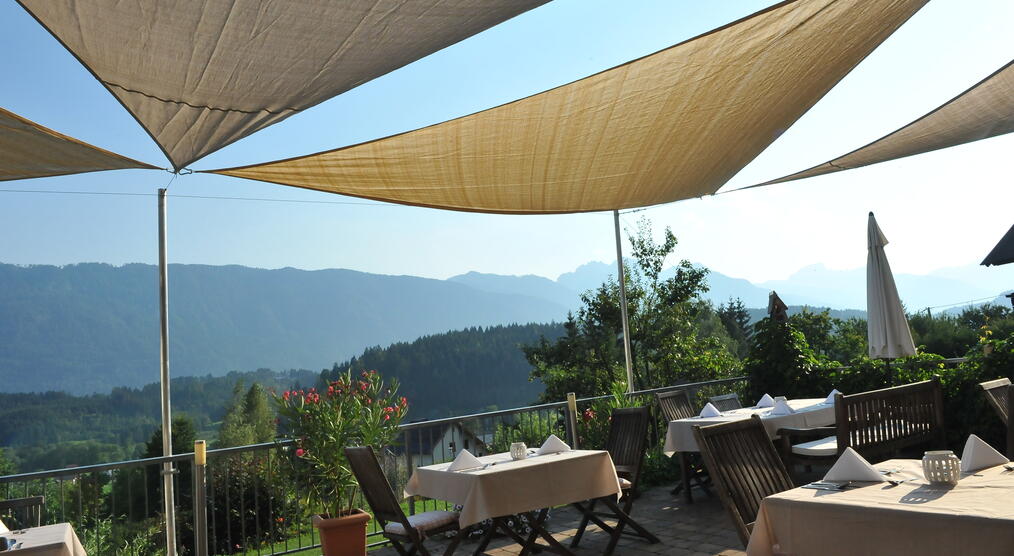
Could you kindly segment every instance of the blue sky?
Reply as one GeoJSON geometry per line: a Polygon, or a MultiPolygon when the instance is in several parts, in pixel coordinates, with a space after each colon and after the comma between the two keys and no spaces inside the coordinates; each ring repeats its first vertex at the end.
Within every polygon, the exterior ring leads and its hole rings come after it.
{"type": "MultiPolygon", "coordinates": [[[[873,210],[891,243],[887,251],[895,272],[924,273],[940,268],[976,264],[1011,225],[1012,179],[1009,164],[1014,152],[1014,136],[1009,135],[930,154],[800,182],[682,202],[622,216],[631,229],[641,215],[673,228],[681,240],[679,255],[727,274],[756,281],[784,278],[803,266],[819,263],[838,270],[865,265],[866,212],[873,210]]],[[[339,267],[371,272],[443,278],[471,270],[504,274],[536,274],[552,278],[590,260],[614,261],[611,213],[559,216],[504,216],[460,213],[391,205],[223,177],[194,174],[175,178],[169,194],[283,199],[313,203],[237,201],[177,197],[170,200],[170,262],[317,269],[339,267]]],[[[772,2],[740,0],[723,2],[558,0],[284,121],[191,165],[199,170],[272,160],[346,145],[428,125],[545,90],[657,50],[763,8],[772,2]]],[[[1014,4],[1008,0],[933,0],[726,187],[730,189],[788,173],[837,156],[899,127],[956,95],[1014,57],[1014,4]]],[[[140,127],[90,75],[14,2],[0,3],[0,106],[61,132],[151,164],[169,165],[140,127]]],[[[98,261],[116,264],[156,261],[155,197],[0,192],[0,263],[51,264],[98,261]]],[[[0,189],[153,193],[171,180],[166,172],[121,171],[1,183],[0,189]]],[[[1002,267],[983,271],[1014,276],[1014,269],[1002,267]]]]}

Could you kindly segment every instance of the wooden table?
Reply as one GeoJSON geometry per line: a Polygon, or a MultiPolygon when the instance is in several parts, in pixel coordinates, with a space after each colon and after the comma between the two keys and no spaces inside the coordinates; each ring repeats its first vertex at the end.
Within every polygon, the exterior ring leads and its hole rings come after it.
{"type": "Polygon", "coordinates": [[[21,543],[17,549],[8,553],[18,556],[87,556],[85,551],[72,526],[68,523],[56,524],[6,532],[3,536],[14,539],[16,543],[21,543]]]}
{"type": "Polygon", "coordinates": [[[558,542],[544,527],[548,508],[611,495],[618,496],[621,490],[614,466],[607,451],[573,450],[567,452],[530,456],[526,459],[513,461],[507,453],[495,454],[479,458],[485,467],[458,471],[448,471],[449,463],[416,468],[405,489],[406,496],[418,495],[462,505],[459,522],[462,528],[491,518],[495,524],[480,543],[476,555],[484,550],[494,531],[498,528],[521,545],[523,554],[530,551],[538,537],[544,538],[553,552],[569,555],[573,554],[558,542]],[[527,514],[532,531],[526,539],[506,525],[503,518],[514,514],[527,514]]]}
{"type": "Polygon", "coordinates": [[[873,554],[917,554],[921,556],[974,554],[981,555],[1014,555],[1014,473],[999,466],[964,475],[956,487],[931,485],[923,478],[920,460],[890,460],[874,466],[882,470],[895,469],[888,477],[913,480],[893,486],[888,483],[867,483],[859,488],[837,491],[814,490],[798,488],[764,498],[746,552],[751,556],[771,556],[779,554],[837,556],[873,554]]]}
{"type": "Polygon", "coordinates": [[[688,503],[692,502],[689,471],[691,464],[689,454],[699,451],[693,432],[693,427],[710,425],[747,419],[756,414],[760,416],[766,430],[771,438],[776,438],[777,430],[781,428],[809,428],[833,425],[835,421],[834,404],[824,404],[825,398],[788,400],[788,404],[796,412],[788,415],[771,415],[772,408],[761,408],[751,407],[725,411],[720,416],[703,418],[695,417],[677,420],[669,422],[663,451],[668,457],[676,453],[680,454],[684,498],[688,503]]]}

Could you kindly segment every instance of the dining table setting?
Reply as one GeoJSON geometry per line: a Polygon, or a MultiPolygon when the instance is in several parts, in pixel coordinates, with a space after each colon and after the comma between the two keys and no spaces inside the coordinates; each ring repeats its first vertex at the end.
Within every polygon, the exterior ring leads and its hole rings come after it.
{"type": "Polygon", "coordinates": [[[770,438],[775,439],[780,428],[811,428],[835,425],[834,399],[839,390],[832,390],[826,397],[816,398],[788,399],[764,394],[754,406],[721,411],[708,402],[698,416],[669,421],[662,453],[670,457],[676,454],[680,456],[683,490],[686,502],[692,502],[690,483],[691,470],[690,454],[700,452],[693,431],[694,427],[711,425],[749,419],[755,415],[760,418],[770,438]]]}
{"type": "Polygon", "coordinates": [[[959,458],[948,450],[928,451],[922,459],[891,459],[873,464],[848,447],[822,479],[764,498],[750,534],[747,556],[812,555],[829,556],[867,554],[918,554],[922,556],[969,554],[998,555],[1014,554],[1014,464],[977,436],[970,435],[959,458]]]}
{"type": "Polygon", "coordinates": [[[461,450],[452,462],[416,468],[404,489],[405,496],[417,496],[449,502],[460,506],[459,522],[462,529],[489,519],[493,524],[480,541],[475,553],[483,552],[492,536],[497,530],[514,539],[522,548],[522,555],[532,551],[540,538],[546,542],[537,548],[565,555],[574,554],[560,543],[544,528],[549,508],[607,496],[620,496],[621,486],[613,463],[607,451],[573,449],[555,435],[551,435],[539,448],[531,449],[520,443],[513,443],[511,451],[476,457],[467,450],[461,450]],[[532,531],[526,536],[508,526],[507,517],[524,514],[532,531]]]}

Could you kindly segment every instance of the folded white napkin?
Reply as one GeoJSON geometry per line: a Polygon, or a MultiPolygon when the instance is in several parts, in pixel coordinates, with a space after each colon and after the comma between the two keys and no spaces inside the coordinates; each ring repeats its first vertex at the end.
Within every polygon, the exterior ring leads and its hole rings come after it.
{"type": "Polygon", "coordinates": [[[885,478],[863,457],[850,447],[848,447],[824,477],[824,481],[851,481],[874,482],[884,482],[885,478]]]}
{"type": "Polygon", "coordinates": [[[827,397],[823,403],[829,405],[833,405],[835,401],[835,396],[840,393],[837,389],[833,389],[827,397]]]}
{"type": "Polygon", "coordinates": [[[563,441],[554,434],[551,434],[537,451],[537,454],[550,454],[560,452],[565,452],[571,450],[570,446],[563,441]]]}
{"type": "Polygon", "coordinates": [[[987,443],[980,439],[977,435],[970,434],[964,446],[961,456],[961,471],[968,473],[1008,463],[1009,460],[987,443]]]}
{"type": "Polygon", "coordinates": [[[472,454],[467,449],[461,451],[447,469],[447,471],[458,471],[466,469],[471,469],[483,466],[481,461],[472,454]]]}
{"type": "Polygon", "coordinates": [[[1,520],[0,523],[0,534],[9,532],[9,530],[1,520]]]}
{"type": "Polygon", "coordinates": [[[712,403],[708,402],[701,411],[699,416],[707,418],[721,416],[721,413],[712,403]]]}
{"type": "Polygon", "coordinates": [[[777,399],[774,403],[773,408],[769,414],[778,416],[785,415],[789,415],[795,413],[795,410],[790,407],[788,403],[785,399],[777,399]]]}
{"type": "Polygon", "coordinates": [[[758,408],[762,408],[773,407],[774,403],[774,399],[768,394],[765,394],[757,401],[756,406],[758,408]]]}

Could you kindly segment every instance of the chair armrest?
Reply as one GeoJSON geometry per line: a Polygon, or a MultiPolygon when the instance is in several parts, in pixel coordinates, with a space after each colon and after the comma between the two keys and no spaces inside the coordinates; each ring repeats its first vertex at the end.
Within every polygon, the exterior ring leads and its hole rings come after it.
{"type": "Polygon", "coordinates": [[[837,427],[816,427],[814,428],[782,428],[778,429],[776,434],[780,437],[806,441],[811,440],[815,440],[836,435],[837,431],[837,427]]]}

